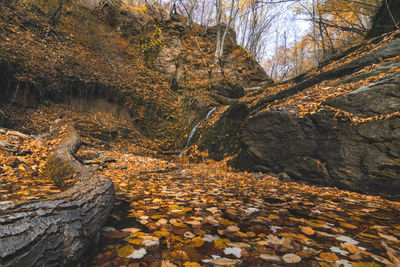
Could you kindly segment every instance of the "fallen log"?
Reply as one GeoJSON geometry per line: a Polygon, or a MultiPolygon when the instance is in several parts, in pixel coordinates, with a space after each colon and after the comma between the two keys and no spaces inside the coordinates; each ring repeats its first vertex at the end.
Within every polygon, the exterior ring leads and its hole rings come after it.
{"type": "Polygon", "coordinates": [[[0,203],[0,266],[74,266],[79,260],[87,248],[95,243],[99,236],[99,231],[105,223],[113,205],[114,190],[112,182],[103,176],[93,175],[89,169],[78,162],[74,157],[81,144],[80,137],[72,126],[68,126],[62,142],[48,158],[46,169],[47,174],[53,178],[57,185],[63,187],[65,181],[73,179],[75,184],[71,187],[49,199],[14,203],[6,202],[0,203]]]}

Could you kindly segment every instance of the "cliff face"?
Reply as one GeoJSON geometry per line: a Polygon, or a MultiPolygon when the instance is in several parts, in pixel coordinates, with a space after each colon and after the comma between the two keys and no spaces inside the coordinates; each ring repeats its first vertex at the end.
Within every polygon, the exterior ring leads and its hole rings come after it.
{"type": "Polygon", "coordinates": [[[272,80],[268,78],[259,65],[239,46],[235,43],[234,32],[230,32],[226,45],[222,67],[214,63],[215,34],[212,28],[207,29],[197,25],[188,26],[186,18],[176,15],[167,20],[157,21],[144,9],[135,9],[108,4],[83,6],[65,5],[61,17],[61,21],[55,26],[49,23],[47,14],[53,10],[51,3],[41,6],[29,4],[24,6],[15,1],[7,1],[0,5],[1,18],[0,45],[0,98],[4,105],[13,104],[28,108],[41,103],[60,102],[69,104],[86,102],[88,107],[99,101],[105,100],[120,107],[124,114],[128,111],[131,120],[144,134],[159,142],[164,149],[172,149],[184,143],[184,136],[210,108],[219,105],[229,103],[244,95],[244,87],[263,82],[271,85],[272,80]]]}
{"type": "Polygon", "coordinates": [[[217,158],[227,152],[235,156],[231,163],[236,167],[249,170],[285,174],[280,176],[315,184],[328,185],[361,192],[377,194],[395,199],[400,199],[400,60],[400,44],[399,33],[394,33],[367,42],[356,51],[330,63],[288,83],[266,88],[243,98],[235,105],[228,109],[220,118],[200,139],[200,146],[207,149],[217,158]],[[235,133],[231,132],[233,122],[235,133]],[[230,147],[225,146],[226,143],[232,143],[230,147]],[[249,114],[244,116],[237,116],[237,114],[249,114]]]}

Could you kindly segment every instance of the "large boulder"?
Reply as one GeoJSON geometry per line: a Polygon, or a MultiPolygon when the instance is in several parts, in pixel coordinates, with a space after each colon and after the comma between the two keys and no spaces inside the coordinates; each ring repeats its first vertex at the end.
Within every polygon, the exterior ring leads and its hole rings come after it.
{"type": "Polygon", "coordinates": [[[335,186],[360,192],[377,194],[400,200],[400,71],[385,76],[378,81],[369,85],[362,86],[350,93],[329,101],[323,104],[354,114],[360,118],[368,118],[377,117],[358,124],[346,119],[337,119],[333,110],[329,108],[325,108],[314,114],[301,118],[288,112],[280,111],[268,111],[260,113],[246,121],[242,134],[243,148],[234,162],[238,167],[261,171],[278,173],[283,172],[287,173],[291,178],[317,184],[335,186]],[[383,119],[381,115],[392,114],[383,119]]]}

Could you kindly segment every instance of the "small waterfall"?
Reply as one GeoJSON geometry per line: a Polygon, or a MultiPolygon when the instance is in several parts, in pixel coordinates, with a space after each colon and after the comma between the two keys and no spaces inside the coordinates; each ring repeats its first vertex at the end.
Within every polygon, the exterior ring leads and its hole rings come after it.
{"type": "Polygon", "coordinates": [[[206,121],[216,109],[216,107],[210,110],[204,119],[200,120],[195,126],[190,133],[185,146],[178,156],[178,158],[182,157],[182,156],[184,152],[188,147],[192,138],[195,133],[197,129],[205,119],[206,121]]]}

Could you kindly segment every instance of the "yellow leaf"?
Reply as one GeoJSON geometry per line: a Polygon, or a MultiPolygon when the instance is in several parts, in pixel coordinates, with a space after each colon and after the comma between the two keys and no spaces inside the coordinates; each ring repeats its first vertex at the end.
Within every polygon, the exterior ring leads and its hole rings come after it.
{"type": "Polygon", "coordinates": [[[20,165],[19,167],[18,165],[18,169],[22,171],[26,171],[24,167],[22,166],[24,165],[20,165]]]}
{"type": "Polygon", "coordinates": [[[184,265],[184,267],[200,267],[202,266],[198,263],[194,262],[186,262],[184,265]]]}
{"type": "Polygon", "coordinates": [[[295,239],[299,241],[302,241],[309,240],[309,238],[305,236],[300,234],[290,233],[279,233],[278,236],[279,236],[291,239],[295,239]]]}
{"type": "Polygon", "coordinates": [[[344,248],[348,250],[350,252],[354,254],[362,252],[363,251],[359,249],[353,244],[344,244],[344,248]]]}
{"type": "Polygon", "coordinates": [[[235,233],[236,236],[243,237],[248,237],[248,235],[247,234],[240,231],[239,231],[235,233]]]}
{"type": "Polygon", "coordinates": [[[203,230],[201,229],[197,229],[193,232],[196,234],[200,236],[202,236],[206,234],[207,233],[203,230]]]}
{"type": "Polygon", "coordinates": [[[353,229],[357,229],[358,227],[354,225],[348,223],[340,222],[340,225],[347,228],[353,229]]]}
{"type": "Polygon", "coordinates": [[[150,217],[153,218],[151,219],[157,220],[161,218],[166,217],[166,215],[154,215],[150,217]]]}
{"type": "Polygon", "coordinates": [[[271,214],[267,217],[270,219],[279,219],[280,217],[279,216],[274,214],[271,214]]]}
{"type": "Polygon", "coordinates": [[[331,253],[322,252],[319,256],[326,261],[331,262],[338,260],[338,257],[335,255],[337,254],[331,253]]]}
{"type": "Polygon", "coordinates": [[[291,217],[288,218],[291,220],[300,222],[301,221],[303,220],[297,218],[291,217]]]}
{"type": "Polygon", "coordinates": [[[165,231],[155,231],[153,234],[158,237],[162,237],[162,236],[166,237],[169,236],[169,232],[165,231]]]}
{"type": "Polygon", "coordinates": [[[227,219],[222,218],[221,220],[220,218],[220,223],[224,225],[233,225],[235,224],[227,219]]]}
{"type": "Polygon", "coordinates": [[[129,238],[125,240],[132,244],[137,245],[141,245],[142,241],[141,239],[131,239],[129,238]]]}
{"type": "Polygon", "coordinates": [[[361,233],[360,236],[362,236],[370,238],[379,239],[379,237],[375,235],[365,233],[361,233]]]}
{"type": "Polygon", "coordinates": [[[313,235],[315,233],[313,229],[310,227],[301,227],[301,231],[306,234],[309,235],[313,235]]]}
{"type": "Polygon", "coordinates": [[[215,242],[214,243],[215,247],[216,247],[220,249],[224,249],[228,246],[226,244],[230,242],[228,239],[217,239],[213,241],[215,242]]]}
{"type": "Polygon", "coordinates": [[[193,238],[190,243],[191,246],[194,247],[201,247],[204,243],[204,242],[203,238],[199,237],[195,237],[197,238],[193,238]]]}
{"type": "Polygon", "coordinates": [[[119,257],[126,257],[130,255],[134,252],[134,248],[130,245],[127,245],[123,247],[119,249],[118,249],[117,253],[119,257]]]}

